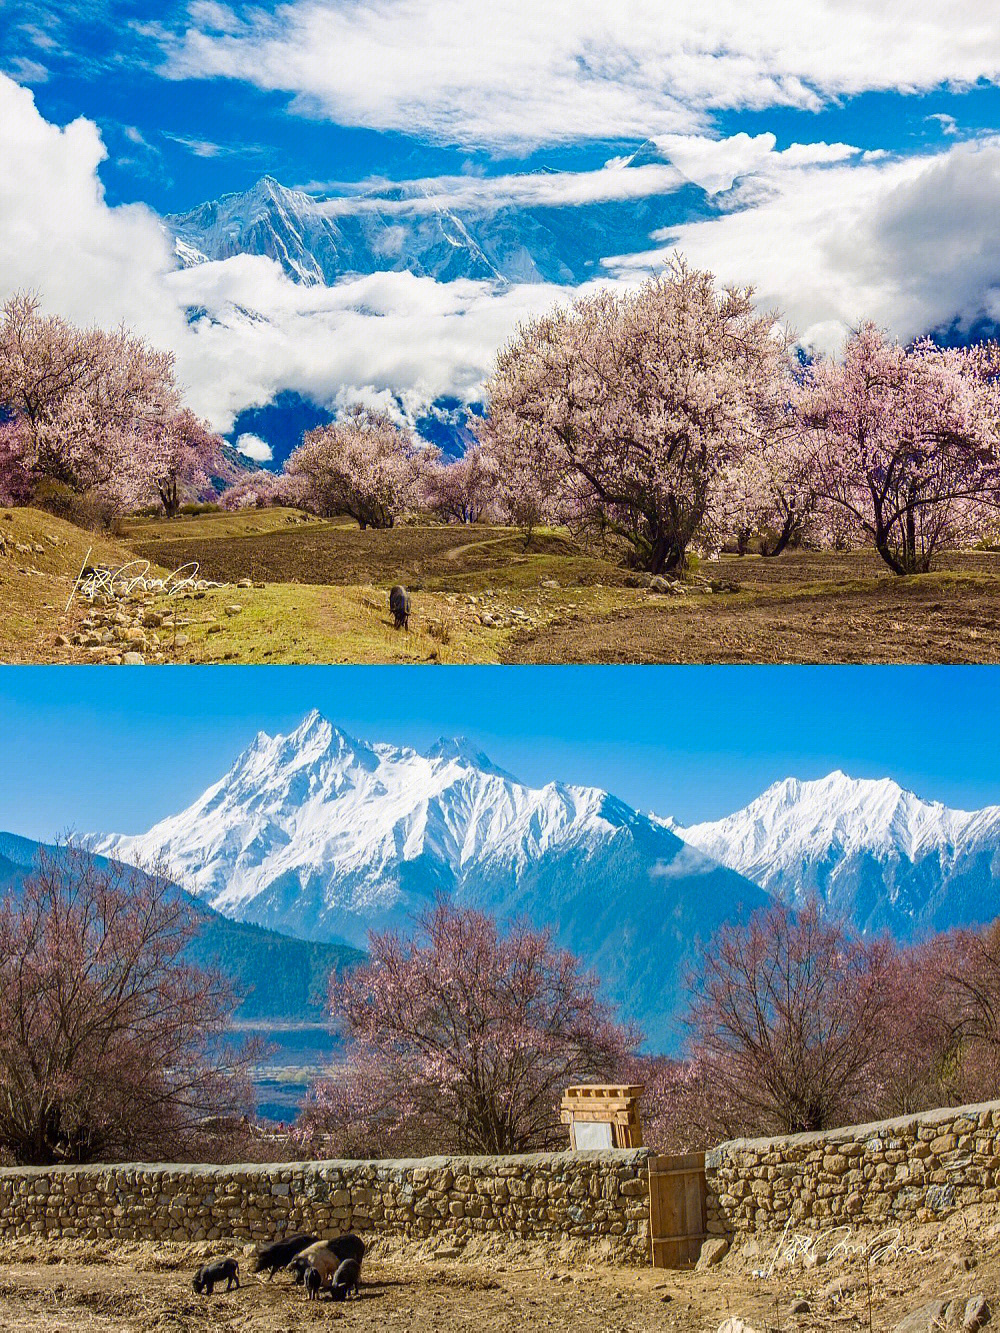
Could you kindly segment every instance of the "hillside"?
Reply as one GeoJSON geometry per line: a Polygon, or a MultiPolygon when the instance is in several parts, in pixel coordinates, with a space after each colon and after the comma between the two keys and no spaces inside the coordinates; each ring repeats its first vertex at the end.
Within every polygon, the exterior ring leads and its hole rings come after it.
{"type": "MultiPolygon", "coordinates": [[[[324,1016],[323,1003],[329,974],[360,962],[364,953],[344,945],[291,938],[253,924],[234,922],[178,889],[191,902],[203,925],[183,954],[190,963],[202,966],[217,966],[231,979],[243,999],[236,1014],[237,1020],[281,1023],[317,1021],[324,1016]]],[[[5,832],[0,834],[0,893],[16,892],[35,864],[40,849],[58,857],[60,849],[5,832]]]]}
{"type": "Polygon", "coordinates": [[[0,603],[4,607],[0,623],[0,662],[13,663],[51,660],[55,653],[55,636],[66,626],[65,607],[82,565],[87,562],[119,566],[136,557],[122,541],[92,532],[34,508],[0,508],[0,603]]]}

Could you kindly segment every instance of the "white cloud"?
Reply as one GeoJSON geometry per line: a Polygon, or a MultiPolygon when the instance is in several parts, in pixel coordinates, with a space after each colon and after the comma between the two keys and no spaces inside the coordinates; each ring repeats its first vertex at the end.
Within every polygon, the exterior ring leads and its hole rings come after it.
{"type": "Polygon", "coordinates": [[[1000,75],[1000,33],[993,0],[967,0],[953,7],[903,0],[717,0],[711,5],[663,5],[661,0],[633,0],[617,7],[601,0],[494,0],[489,6],[451,0],[291,0],[270,12],[214,5],[192,11],[186,32],[165,38],[168,72],[175,76],[227,76],[296,95],[307,108],[341,123],[422,134],[442,142],[496,146],[697,132],[715,108],[816,107],[831,98],[871,89],[924,90],[948,83],[964,86],[1000,75]]]}
{"type": "MultiPolygon", "coordinates": [[[[38,290],[47,308],[81,324],[128,324],[158,345],[172,349],[192,407],[226,432],[242,408],[265,404],[285,388],[334,406],[360,396],[375,403],[397,398],[411,415],[444,394],[474,400],[499,348],[520,322],[574,296],[574,290],[546,284],[494,286],[472,281],[441,283],[405,272],[351,278],[332,287],[296,285],[269,258],[242,256],[179,270],[159,220],[145,206],[108,207],[96,171],[105,151],[96,126],[82,118],[61,130],[40,117],[30,92],[0,75],[0,253],[0,299],[19,286],[38,290]]],[[[845,326],[869,314],[906,337],[959,314],[971,317],[993,306],[1000,279],[1000,248],[994,223],[1000,203],[1000,137],[913,159],[844,157],[844,146],[822,145],[778,153],[745,135],[735,146],[701,139],[689,149],[699,171],[742,171],[733,212],[677,228],[646,255],[622,257],[608,269],[606,282],[637,283],[675,245],[726,280],[757,282],[764,302],[780,305],[805,337],[827,347],[839,341],[845,326]]]]}
{"type": "MultiPolygon", "coordinates": [[[[682,167],[654,162],[629,167],[629,158],[617,158],[597,170],[529,172],[488,177],[446,176],[405,181],[408,197],[384,197],[390,191],[397,192],[400,182],[366,181],[366,195],[346,195],[316,202],[316,210],[329,216],[344,216],[368,212],[404,216],[431,214],[445,208],[458,211],[493,211],[502,206],[532,207],[575,206],[600,202],[623,201],[665,194],[682,187],[686,178],[695,179],[682,167]]],[[[327,187],[314,181],[310,188],[320,191],[327,187]]],[[[682,145],[689,141],[679,135],[675,144],[682,145]]],[[[698,139],[698,143],[711,144],[716,141],[698,139]]]]}
{"type": "Polygon", "coordinates": [[[656,237],[662,244],[643,254],[608,259],[607,269],[623,280],[660,266],[667,251],[677,247],[696,265],[710,268],[725,282],[755,282],[762,302],[782,309],[805,342],[828,349],[839,344],[845,329],[870,316],[907,339],[958,316],[969,320],[992,309],[1000,283],[1000,248],[995,221],[1000,203],[1000,138],[957,145],[946,152],[900,160],[886,156],[845,165],[797,167],[750,176],[737,190],[738,208],[720,217],[679,226],[656,237]]]}
{"type": "Polygon", "coordinates": [[[499,346],[520,319],[544,309],[565,293],[556,287],[514,286],[497,296],[486,282],[439,283],[404,272],[309,288],[296,285],[269,259],[245,256],[177,271],[171,245],[157,217],[143,205],[108,207],[96,171],[106,152],[95,124],[81,118],[62,130],[41,118],[30,92],[0,74],[0,153],[6,169],[0,174],[0,301],[20,287],[37,291],[46,308],[80,324],[128,325],[159,346],[172,349],[192,407],[227,432],[242,407],[266,404],[281,389],[293,389],[330,404],[356,393],[398,393],[411,410],[443,394],[473,397],[499,346]],[[208,313],[190,324],[186,313],[193,308],[208,313]]]}
{"type": "Polygon", "coordinates": [[[235,449],[252,460],[261,463],[269,461],[273,458],[273,448],[257,435],[250,433],[243,433],[235,440],[235,449]]]}
{"type": "Polygon", "coordinates": [[[780,152],[775,152],[776,138],[772,133],[762,133],[752,137],[743,132],[722,139],[693,135],[670,135],[656,137],[655,142],[658,150],[675,165],[684,176],[698,184],[710,195],[729,190],[737,178],[765,170],[773,171],[785,167],[841,161],[858,154],[860,150],[845,144],[794,144],[780,152]]]}

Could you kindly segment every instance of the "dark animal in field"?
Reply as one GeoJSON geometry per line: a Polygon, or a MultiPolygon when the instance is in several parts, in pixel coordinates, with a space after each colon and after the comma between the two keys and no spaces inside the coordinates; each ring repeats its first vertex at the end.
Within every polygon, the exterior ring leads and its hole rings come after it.
{"type": "Polygon", "coordinates": [[[360,1283],[360,1262],[355,1259],[346,1259],[339,1265],[333,1278],[332,1295],[334,1300],[346,1300],[350,1294],[358,1295],[360,1283]]]}
{"type": "Polygon", "coordinates": [[[238,1260],[231,1258],[224,1258],[207,1263],[197,1270],[192,1283],[194,1291],[198,1294],[212,1295],[215,1284],[225,1281],[227,1293],[234,1287],[240,1288],[238,1260]]]}
{"type": "Polygon", "coordinates": [[[299,1284],[303,1282],[310,1266],[319,1272],[323,1285],[327,1284],[344,1261],[350,1260],[356,1262],[359,1268],[365,1249],[364,1242],[358,1237],[350,1233],[330,1239],[316,1242],[303,1250],[292,1259],[287,1266],[299,1284]]]}
{"type": "Polygon", "coordinates": [[[319,1294],[322,1284],[322,1279],[318,1270],[310,1264],[305,1270],[304,1283],[309,1300],[313,1301],[318,1299],[319,1294]]]}
{"type": "Polygon", "coordinates": [[[290,1261],[301,1251],[316,1242],[316,1236],[303,1233],[299,1233],[270,1243],[259,1250],[256,1257],[254,1271],[258,1273],[269,1271],[269,1280],[273,1279],[275,1272],[282,1268],[287,1267],[290,1261]]]}
{"type": "Polygon", "coordinates": [[[366,1251],[365,1245],[361,1238],[352,1233],[347,1233],[326,1242],[331,1251],[342,1261],[349,1260],[355,1260],[360,1265],[366,1251]]]}
{"type": "Polygon", "coordinates": [[[410,597],[406,589],[400,585],[396,585],[389,592],[389,607],[397,629],[408,629],[408,622],[410,611],[410,597]]]}

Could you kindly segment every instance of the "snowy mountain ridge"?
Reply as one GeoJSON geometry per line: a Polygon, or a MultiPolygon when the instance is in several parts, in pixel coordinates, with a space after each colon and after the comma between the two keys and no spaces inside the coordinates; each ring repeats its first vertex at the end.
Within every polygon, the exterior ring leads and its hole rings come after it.
{"type": "MultiPolygon", "coordinates": [[[[517,202],[457,197],[453,203],[433,195],[421,181],[329,199],[288,187],[266,175],[247,190],[225,195],[164,219],[181,267],[241,254],[264,255],[277,261],[294,282],[332,285],[344,276],[403,270],[443,282],[465,279],[495,283],[579,283],[599,273],[602,258],[649,249],[653,232],[712,213],[706,191],[677,175],[666,192],[582,202],[517,202]]],[[[627,172],[652,170],[657,154],[639,152],[616,169],[627,172]]]]}
{"type": "Polygon", "coordinates": [[[619,1011],[641,1022],[653,1043],[676,1041],[673,1019],[683,1000],[683,980],[697,938],[707,938],[723,921],[743,919],[769,900],[757,886],[710,860],[666,828],[601,789],[553,782],[533,789],[504,772],[467,742],[442,740],[423,754],[412,748],[354,740],[313,711],[288,736],[259,734],[225,775],[185,810],[158,823],[143,835],[101,837],[94,849],[122,860],[147,864],[161,855],[180,884],[225,915],[305,938],[365,945],[369,930],[412,929],[413,921],[440,895],[508,920],[523,918],[545,928],[599,974],[619,1011]]]}
{"type": "Polygon", "coordinates": [[[836,913],[869,930],[887,928],[905,937],[927,930],[991,920],[1000,910],[1000,806],[971,811],[952,809],[937,801],[926,801],[889,779],[853,779],[839,770],[813,782],[787,778],[770,786],[749,805],[720,820],[682,827],[671,821],[671,826],[686,841],[789,902],[800,902],[815,893],[836,913]]]}

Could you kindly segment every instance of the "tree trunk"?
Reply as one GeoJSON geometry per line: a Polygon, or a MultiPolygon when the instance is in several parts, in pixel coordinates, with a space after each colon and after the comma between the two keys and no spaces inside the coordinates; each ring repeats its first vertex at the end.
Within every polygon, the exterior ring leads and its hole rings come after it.
{"type": "Polygon", "coordinates": [[[796,516],[789,515],[786,519],[781,531],[777,536],[773,544],[769,544],[764,538],[761,542],[760,553],[762,557],[773,557],[779,555],[785,549],[794,534],[796,526],[796,516]]]}

